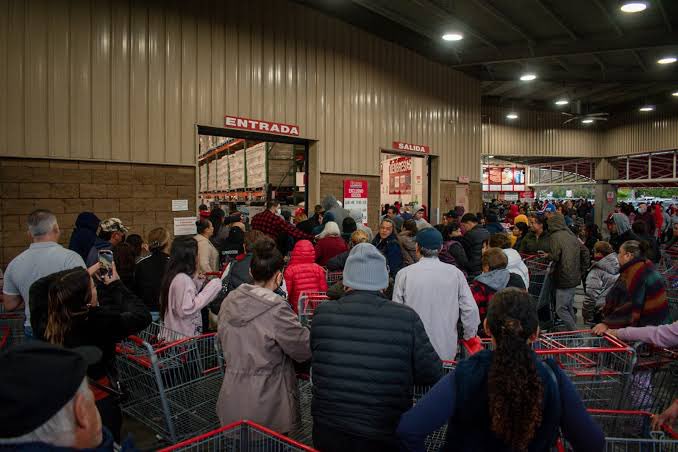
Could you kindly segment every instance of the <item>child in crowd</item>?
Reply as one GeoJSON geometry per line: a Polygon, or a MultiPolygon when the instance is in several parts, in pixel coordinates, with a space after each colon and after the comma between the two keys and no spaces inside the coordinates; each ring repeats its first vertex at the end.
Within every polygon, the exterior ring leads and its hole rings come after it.
{"type": "Polygon", "coordinates": [[[297,312],[299,296],[303,292],[326,292],[328,288],[326,278],[326,272],[322,267],[315,263],[316,257],[315,249],[310,241],[306,240],[301,240],[295,244],[289,263],[284,272],[284,276],[288,295],[288,300],[294,311],[297,312]]]}

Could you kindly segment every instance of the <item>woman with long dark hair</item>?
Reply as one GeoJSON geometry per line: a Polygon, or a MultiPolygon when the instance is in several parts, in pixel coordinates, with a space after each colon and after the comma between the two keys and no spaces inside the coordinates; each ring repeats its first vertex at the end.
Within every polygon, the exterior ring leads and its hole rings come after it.
{"type": "Polygon", "coordinates": [[[537,339],[539,332],[537,313],[525,290],[511,288],[496,292],[484,323],[484,330],[492,339],[495,350],[484,350],[459,363],[456,369],[442,379],[411,409],[402,416],[397,432],[404,450],[424,451],[426,436],[448,422],[447,441],[443,450],[480,451],[548,451],[555,443],[561,431],[574,450],[601,451],[604,446],[604,435],[595,422],[591,419],[573,385],[565,373],[552,360],[540,361],[530,346],[537,339]]]}
{"type": "Polygon", "coordinates": [[[35,337],[63,347],[95,346],[102,350],[102,360],[88,367],[87,373],[104,426],[110,430],[117,442],[120,442],[122,416],[116,391],[115,344],[131,334],[136,334],[150,324],[151,316],[141,300],[122,284],[114,263],[110,273],[99,274],[100,264],[97,263],[88,270],[76,268],[52,274],[37,281],[31,286],[31,321],[35,337]],[[90,274],[103,282],[98,291],[90,274]]]}
{"type": "Polygon", "coordinates": [[[203,333],[203,323],[201,312],[220,292],[222,285],[221,279],[216,278],[204,285],[204,279],[198,278],[198,242],[192,237],[175,239],[172,245],[167,270],[161,286],[160,299],[160,314],[166,327],[171,330],[187,336],[195,336],[203,333]]]}

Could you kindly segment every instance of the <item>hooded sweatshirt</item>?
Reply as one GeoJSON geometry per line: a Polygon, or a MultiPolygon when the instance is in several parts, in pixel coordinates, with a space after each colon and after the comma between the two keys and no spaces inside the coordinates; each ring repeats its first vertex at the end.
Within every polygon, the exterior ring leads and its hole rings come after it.
{"type": "Polygon", "coordinates": [[[557,289],[569,289],[578,286],[581,281],[582,274],[581,269],[581,244],[577,238],[566,225],[565,220],[562,214],[556,213],[548,220],[548,226],[550,233],[550,252],[549,257],[554,263],[553,276],[557,289]]]}
{"type": "Polygon", "coordinates": [[[345,218],[350,216],[350,213],[339,205],[335,197],[331,195],[327,195],[323,200],[321,204],[326,213],[329,212],[334,215],[334,220],[338,225],[342,225],[345,218]]]}
{"type": "Polygon", "coordinates": [[[70,239],[69,245],[69,249],[79,254],[83,259],[85,261],[97,238],[96,233],[100,220],[93,212],[83,212],[78,215],[73,232],[70,239]]]}
{"type": "Polygon", "coordinates": [[[519,275],[522,278],[525,288],[529,287],[529,274],[528,269],[519,253],[513,249],[509,248],[502,250],[508,259],[508,264],[506,269],[511,273],[519,275]]]}
{"type": "Polygon", "coordinates": [[[227,295],[219,314],[218,333],[225,360],[224,378],[217,403],[217,413],[222,426],[245,418],[283,434],[292,432],[300,427],[300,407],[294,361],[303,362],[311,358],[309,329],[303,327],[286,301],[269,289],[249,284],[243,284],[227,295]]]}
{"type": "Polygon", "coordinates": [[[327,291],[326,273],[324,269],[315,263],[316,254],[313,246],[309,240],[302,240],[297,242],[291,254],[291,258],[284,274],[287,290],[289,295],[288,299],[294,311],[297,312],[299,296],[302,292],[323,292],[327,291]]]}
{"type": "Polygon", "coordinates": [[[625,214],[619,213],[613,213],[612,218],[617,229],[617,232],[609,241],[616,253],[618,253],[621,245],[625,242],[631,240],[641,240],[632,230],[629,218],[625,214]]]}
{"type": "Polygon", "coordinates": [[[368,240],[370,243],[373,239],[373,233],[370,227],[366,226],[363,222],[363,215],[361,210],[356,209],[352,209],[350,212],[351,217],[353,218],[356,223],[357,229],[365,232],[368,236],[368,240]]]}
{"type": "Polygon", "coordinates": [[[512,273],[507,269],[497,269],[478,275],[473,281],[470,286],[474,299],[477,303],[481,321],[481,326],[486,316],[490,301],[495,293],[507,287],[513,287],[522,289],[526,289],[522,279],[519,275],[512,273]]]}

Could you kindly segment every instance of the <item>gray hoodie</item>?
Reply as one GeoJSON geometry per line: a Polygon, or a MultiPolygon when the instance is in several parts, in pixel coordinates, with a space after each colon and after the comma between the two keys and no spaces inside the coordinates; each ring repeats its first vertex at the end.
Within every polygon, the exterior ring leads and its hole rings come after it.
{"type": "Polygon", "coordinates": [[[618,235],[621,235],[630,230],[631,230],[631,225],[629,219],[625,214],[619,213],[615,213],[611,216],[616,226],[618,235]]]}
{"type": "Polygon", "coordinates": [[[352,209],[350,212],[350,216],[355,220],[356,224],[358,230],[365,232],[368,236],[369,242],[373,241],[373,233],[371,229],[367,226],[363,224],[363,215],[361,210],[357,209],[352,209]]]}
{"type": "Polygon", "coordinates": [[[595,312],[605,304],[605,297],[617,280],[619,276],[619,264],[616,253],[612,253],[593,263],[586,278],[586,290],[583,305],[583,312],[584,320],[588,322],[593,322],[595,312]]]}
{"type": "Polygon", "coordinates": [[[337,201],[335,197],[331,195],[327,195],[323,200],[321,204],[325,212],[331,212],[334,216],[334,220],[341,228],[344,219],[350,216],[349,212],[345,209],[340,206],[337,201]]]}

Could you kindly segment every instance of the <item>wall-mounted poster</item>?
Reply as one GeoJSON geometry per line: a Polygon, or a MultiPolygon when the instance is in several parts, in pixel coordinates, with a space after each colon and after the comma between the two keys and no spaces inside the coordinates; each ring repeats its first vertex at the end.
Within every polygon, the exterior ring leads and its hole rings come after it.
{"type": "Polygon", "coordinates": [[[411,180],[412,158],[408,157],[400,157],[389,161],[389,194],[411,194],[411,180]]]}

